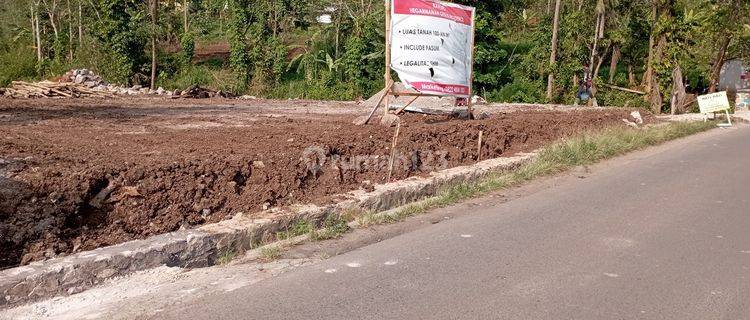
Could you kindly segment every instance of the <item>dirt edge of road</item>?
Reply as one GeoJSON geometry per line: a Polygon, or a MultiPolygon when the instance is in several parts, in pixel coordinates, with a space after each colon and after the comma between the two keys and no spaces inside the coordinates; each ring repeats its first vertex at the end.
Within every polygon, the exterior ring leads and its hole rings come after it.
{"type": "MultiPolygon", "coordinates": [[[[58,257],[230,219],[239,214],[308,203],[323,205],[337,202],[336,195],[388,182],[390,156],[394,157],[391,181],[427,175],[443,169],[476,163],[479,149],[481,159],[504,157],[532,150],[563,137],[614,126],[624,127],[630,111],[624,109],[560,111],[534,111],[499,113],[482,120],[468,121],[441,116],[402,115],[396,153],[390,154],[395,129],[379,125],[357,126],[351,123],[353,117],[329,114],[282,111],[266,107],[266,113],[256,106],[211,106],[130,104],[120,101],[104,101],[82,105],[74,101],[62,100],[59,105],[0,105],[0,234],[8,235],[0,239],[0,269],[58,257]],[[478,146],[480,131],[482,135],[480,150],[478,146]]],[[[298,102],[287,102],[288,109],[296,106],[298,102]]]]}
{"type": "Polygon", "coordinates": [[[475,182],[491,173],[510,170],[516,168],[532,159],[535,154],[529,153],[511,157],[486,160],[469,166],[462,166],[431,173],[428,177],[415,177],[383,185],[376,185],[371,192],[356,190],[339,196],[342,200],[334,204],[320,206],[312,204],[290,207],[286,209],[277,208],[250,215],[238,215],[230,219],[193,229],[182,230],[170,233],[43,261],[33,262],[27,265],[0,271],[0,307],[6,307],[57,295],[78,293],[105,280],[160,266],[196,268],[214,265],[228,253],[240,254],[277,239],[278,233],[287,230],[297,221],[304,220],[320,226],[327,216],[344,214],[353,210],[364,212],[384,211],[434,195],[441,190],[460,184],[475,182]]]}
{"type": "MultiPolygon", "coordinates": [[[[324,207],[314,206],[298,207],[296,212],[281,212],[277,210],[270,210],[264,219],[241,217],[192,230],[188,230],[100,249],[60,259],[42,262],[0,273],[0,292],[4,292],[5,304],[13,305],[59,294],[70,294],[79,292],[106,279],[162,265],[186,267],[203,267],[213,265],[229,254],[233,256],[257,247],[259,243],[272,241],[280,231],[288,230],[293,223],[302,220],[318,225],[330,215],[341,215],[356,209],[362,212],[384,211],[432,196],[453,186],[477,183],[490,173],[515,169],[533,159],[534,155],[527,154],[515,157],[492,159],[470,166],[453,168],[436,173],[428,178],[413,178],[377,187],[375,192],[354,191],[345,195],[348,200],[324,207]]],[[[663,142],[672,138],[666,138],[651,144],[663,142]]]]}
{"type": "MultiPolygon", "coordinates": [[[[168,284],[163,290],[180,290],[202,286],[198,280],[204,282],[206,292],[213,290],[223,290],[221,284],[217,287],[215,280],[203,280],[204,277],[214,278],[228,270],[260,270],[263,275],[269,272],[277,274],[296,269],[295,263],[316,261],[341,254],[430,225],[449,218],[442,208],[421,214],[411,216],[394,224],[358,226],[356,222],[350,223],[353,232],[348,232],[343,237],[325,241],[313,241],[304,236],[272,243],[249,251],[243,255],[239,254],[231,255],[237,258],[228,264],[232,269],[228,269],[224,264],[210,268],[194,270],[187,270],[165,267],[137,273],[132,277],[128,276],[116,282],[108,281],[97,289],[77,297],[46,299],[37,303],[21,305],[5,309],[9,316],[42,312],[46,316],[62,316],[66,318],[78,318],[89,313],[81,306],[93,304],[88,310],[96,310],[97,314],[113,314],[124,310],[114,306],[125,302],[119,299],[103,298],[92,301],[92,297],[102,295],[114,297],[136,290],[135,283],[143,281],[155,281],[155,277],[164,277],[168,284]],[[276,262],[265,260],[264,248],[276,247],[283,248],[276,262]],[[288,265],[287,270],[275,270],[280,265],[288,265]],[[181,279],[176,284],[171,281],[172,276],[181,279]],[[63,306],[70,304],[76,305],[71,309],[63,306]]],[[[453,206],[472,208],[482,199],[488,200],[492,203],[504,203],[520,196],[518,189],[523,194],[536,192],[551,180],[569,175],[576,180],[581,178],[578,172],[574,170],[547,177],[543,177],[505,189],[499,193],[477,194],[478,198],[463,200],[453,206]]],[[[658,152],[663,144],[665,148],[673,148],[678,139],[670,139],[657,147],[622,156],[626,159],[642,152],[658,152]]],[[[384,215],[398,215],[398,211],[409,210],[416,203],[426,202],[425,199],[378,213],[384,215]]],[[[127,299],[134,301],[147,300],[160,294],[156,291],[144,295],[133,296],[127,299]]],[[[611,165],[610,160],[606,159],[591,166],[593,173],[611,165]]],[[[714,130],[708,134],[717,134],[722,130],[714,130]]]]}

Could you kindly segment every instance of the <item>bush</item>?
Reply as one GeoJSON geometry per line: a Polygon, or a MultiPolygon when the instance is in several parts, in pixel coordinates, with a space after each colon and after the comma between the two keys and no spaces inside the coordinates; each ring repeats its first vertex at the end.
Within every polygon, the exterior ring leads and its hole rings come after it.
{"type": "Polygon", "coordinates": [[[0,70],[0,87],[8,87],[12,81],[19,80],[29,80],[38,77],[36,56],[29,53],[27,47],[19,45],[19,46],[9,48],[7,52],[0,51],[0,62],[3,66],[0,70]]]}
{"type": "Polygon", "coordinates": [[[600,106],[624,107],[631,108],[639,108],[648,109],[649,107],[648,103],[643,98],[643,96],[631,93],[621,91],[599,86],[596,97],[597,101],[600,106]]]}
{"type": "Polygon", "coordinates": [[[278,85],[274,86],[268,90],[267,95],[270,98],[284,99],[288,98],[322,100],[352,100],[356,98],[355,95],[356,90],[352,85],[321,80],[312,82],[302,79],[290,79],[278,85]]]}
{"type": "Polygon", "coordinates": [[[141,4],[137,1],[99,0],[91,4],[101,14],[96,19],[92,19],[92,27],[88,29],[95,42],[94,46],[104,59],[97,61],[97,68],[101,75],[113,83],[127,84],[140,81],[133,81],[143,69],[150,59],[146,49],[149,37],[145,14],[141,14],[141,4]]]}
{"type": "Polygon", "coordinates": [[[193,34],[188,32],[182,35],[180,44],[182,49],[181,54],[182,60],[184,64],[190,64],[195,54],[195,38],[193,34]]]}
{"type": "Polygon", "coordinates": [[[489,101],[494,102],[523,103],[539,103],[544,101],[544,91],[540,85],[525,79],[516,79],[511,83],[503,87],[499,90],[490,91],[485,98],[489,101]]]}
{"type": "Polygon", "coordinates": [[[162,71],[158,79],[158,86],[168,90],[183,89],[187,88],[193,85],[198,85],[204,87],[236,94],[242,94],[246,92],[247,88],[246,86],[235,73],[228,69],[218,68],[212,68],[208,66],[197,66],[189,65],[181,68],[172,74],[162,71]]]}

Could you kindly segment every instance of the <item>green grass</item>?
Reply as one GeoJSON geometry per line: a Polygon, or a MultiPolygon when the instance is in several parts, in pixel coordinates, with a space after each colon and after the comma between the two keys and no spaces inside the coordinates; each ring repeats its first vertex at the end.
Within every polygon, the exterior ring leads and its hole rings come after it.
{"type": "MultiPolygon", "coordinates": [[[[312,222],[299,220],[290,225],[287,230],[277,233],[276,239],[284,240],[308,234],[310,240],[317,241],[338,238],[349,230],[348,221],[357,221],[360,227],[383,224],[395,223],[435,208],[443,207],[494,191],[510,187],[541,177],[560,173],[578,166],[594,164],[599,161],[707,130],[716,126],[714,122],[693,122],[691,123],[673,123],[641,129],[621,128],[613,128],[602,131],[587,133],[565,139],[542,149],[534,160],[512,171],[492,175],[475,183],[462,184],[448,188],[431,197],[407,205],[387,213],[364,212],[359,209],[351,209],[339,215],[335,214],[328,215],[318,230],[312,222]]],[[[280,258],[285,249],[276,245],[268,245],[260,248],[260,260],[266,262],[274,261],[280,258]]],[[[217,260],[217,264],[226,264],[234,258],[234,252],[224,252],[217,260]]]]}
{"type": "Polygon", "coordinates": [[[317,230],[312,230],[310,233],[310,238],[314,241],[319,241],[338,238],[349,230],[348,221],[341,216],[334,214],[329,214],[326,218],[321,229],[317,230]]]}
{"type": "Polygon", "coordinates": [[[326,84],[319,80],[291,79],[286,79],[281,83],[268,88],[268,91],[263,93],[263,96],[273,99],[285,99],[289,98],[321,100],[342,100],[344,101],[357,99],[357,95],[353,91],[351,85],[346,83],[334,83],[326,84]]]}
{"type": "Polygon", "coordinates": [[[326,217],[319,229],[309,221],[303,220],[299,220],[290,225],[285,231],[277,232],[276,235],[277,240],[286,240],[307,234],[312,241],[319,241],[337,238],[341,235],[349,230],[348,222],[346,218],[352,215],[346,213],[341,215],[335,214],[331,214],[326,217]]]}
{"type": "Polygon", "coordinates": [[[173,74],[167,75],[163,74],[158,78],[157,85],[167,90],[174,90],[176,89],[183,90],[193,85],[197,85],[217,90],[236,93],[244,93],[246,90],[246,86],[238,81],[236,75],[229,69],[204,64],[202,65],[194,65],[182,66],[173,74]]]}
{"type": "Polygon", "coordinates": [[[278,240],[285,240],[310,233],[314,231],[314,227],[309,221],[303,220],[298,220],[288,227],[285,231],[277,232],[276,236],[278,240]]]}
{"type": "Polygon", "coordinates": [[[232,249],[228,249],[228,250],[222,252],[217,259],[216,262],[217,265],[225,265],[232,261],[236,256],[236,252],[232,249]]]}
{"type": "Polygon", "coordinates": [[[713,122],[692,122],[690,123],[671,123],[661,126],[656,126],[643,129],[613,128],[598,132],[584,134],[566,139],[542,149],[536,159],[510,172],[492,175],[485,179],[475,183],[457,185],[441,192],[437,195],[405,206],[389,214],[366,213],[357,218],[358,222],[363,226],[398,222],[415,215],[421,214],[428,210],[452,204],[493,191],[513,186],[540,177],[559,173],[578,166],[591,164],[609,158],[707,130],[716,126],[713,122]]]}
{"type": "Polygon", "coordinates": [[[260,259],[263,261],[268,262],[276,260],[281,257],[282,252],[283,252],[282,248],[281,248],[277,246],[265,246],[267,247],[262,247],[260,250],[260,259]]]}

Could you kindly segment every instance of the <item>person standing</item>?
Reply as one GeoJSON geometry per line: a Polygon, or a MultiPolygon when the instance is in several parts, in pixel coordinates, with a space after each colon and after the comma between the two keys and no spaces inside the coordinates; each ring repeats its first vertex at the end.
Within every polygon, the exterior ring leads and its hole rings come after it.
{"type": "Polygon", "coordinates": [[[591,89],[592,81],[590,71],[588,64],[584,63],[583,68],[583,76],[578,84],[578,90],[576,96],[576,101],[575,105],[588,103],[591,96],[591,89]]]}

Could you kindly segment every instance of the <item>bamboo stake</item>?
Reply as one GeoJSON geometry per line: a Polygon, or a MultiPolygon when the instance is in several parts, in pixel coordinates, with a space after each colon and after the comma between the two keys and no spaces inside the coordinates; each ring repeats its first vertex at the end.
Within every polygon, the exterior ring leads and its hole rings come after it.
{"type": "Polygon", "coordinates": [[[47,90],[40,88],[27,85],[23,83],[13,83],[13,89],[14,89],[19,92],[22,92],[30,94],[34,94],[49,95],[49,90],[47,90]]]}
{"type": "Polygon", "coordinates": [[[391,181],[395,159],[396,153],[396,149],[397,141],[400,131],[400,121],[397,125],[395,133],[393,138],[389,163],[389,167],[387,179],[386,181],[389,182],[391,181]]]}
{"type": "Polygon", "coordinates": [[[483,138],[483,132],[484,131],[480,130],[478,140],[478,146],[477,157],[477,161],[480,161],[481,159],[482,142],[483,138]]]}
{"type": "Polygon", "coordinates": [[[20,96],[24,96],[53,97],[58,96],[69,97],[73,97],[77,98],[82,96],[105,97],[115,97],[115,95],[107,92],[93,90],[83,85],[70,83],[59,83],[47,82],[31,83],[20,81],[12,81],[12,88],[8,88],[7,95],[20,96]]]}
{"type": "MultiPolygon", "coordinates": [[[[381,97],[378,102],[373,108],[373,109],[368,116],[368,117],[364,123],[364,124],[368,124],[369,122],[372,118],[382,102],[388,95],[389,94],[387,90],[386,91],[381,97]]],[[[392,80],[389,84],[389,85],[392,84],[392,80]]]]}
{"type": "Polygon", "coordinates": [[[469,89],[469,96],[467,102],[467,107],[469,114],[469,119],[474,119],[473,112],[473,105],[472,101],[473,95],[474,68],[475,44],[476,20],[476,14],[474,11],[472,14],[472,23],[471,46],[471,53],[470,66],[469,89]]]}
{"type": "Polygon", "coordinates": [[[630,89],[617,86],[604,83],[603,82],[602,86],[613,89],[618,90],[625,92],[637,94],[641,95],[645,95],[647,93],[646,92],[630,89]]]}
{"type": "Polygon", "coordinates": [[[386,13],[385,26],[386,33],[385,35],[386,39],[385,44],[385,61],[386,67],[384,76],[386,85],[385,100],[384,115],[388,115],[390,101],[389,96],[393,88],[393,83],[391,79],[391,47],[390,49],[391,41],[391,0],[385,0],[385,15],[386,13]]]}
{"type": "Polygon", "coordinates": [[[15,81],[11,83],[15,85],[17,84],[23,86],[25,86],[43,90],[47,90],[51,92],[53,92],[66,97],[71,97],[73,96],[69,94],[59,90],[52,88],[30,83],[20,82],[15,81]]]}
{"type": "Polygon", "coordinates": [[[398,115],[404,112],[405,109],[417,100],[420,96],[415,96],[415,97],[402,107],[398,109],[395,113],[397,115],[398,115]]]}

